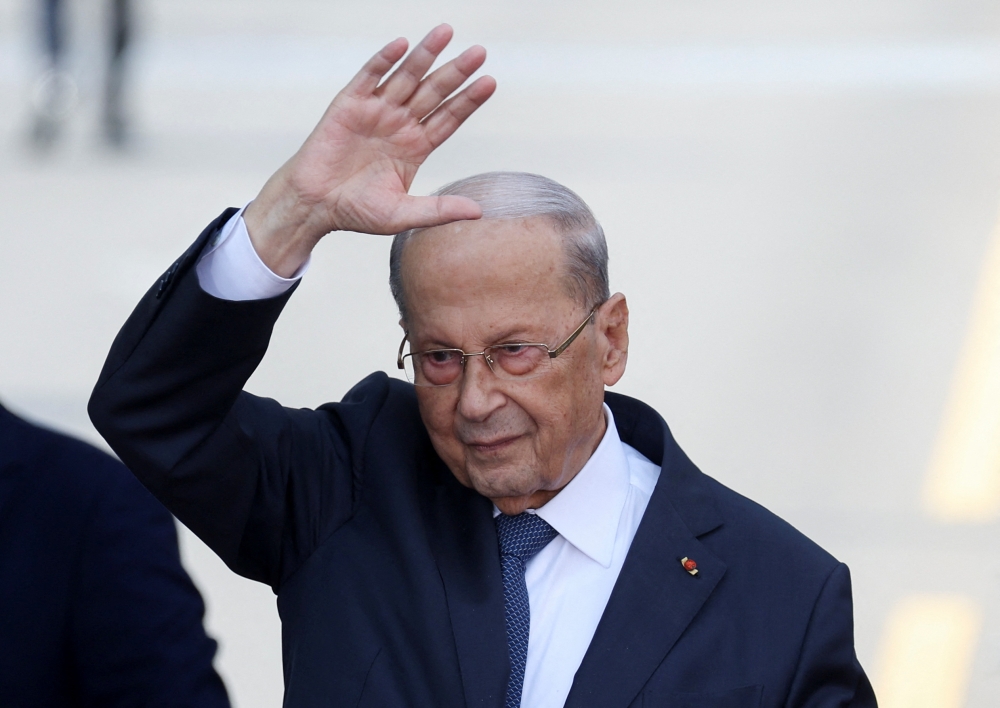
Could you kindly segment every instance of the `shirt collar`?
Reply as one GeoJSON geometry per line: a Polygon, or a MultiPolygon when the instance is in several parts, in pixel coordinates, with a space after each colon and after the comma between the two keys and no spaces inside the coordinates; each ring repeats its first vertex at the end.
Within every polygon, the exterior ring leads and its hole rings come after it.
{"type": "Polygon", "coordinates": [[[630,480],[628,461],[618,434],[611,409],[604,405],[607,427],[604,435],[596,450],[578,474],[553,498],[535,512],[555,529],[571,544],[594,561],[606,568],[611,566],[619,524],[629,490],[630,480]]]}

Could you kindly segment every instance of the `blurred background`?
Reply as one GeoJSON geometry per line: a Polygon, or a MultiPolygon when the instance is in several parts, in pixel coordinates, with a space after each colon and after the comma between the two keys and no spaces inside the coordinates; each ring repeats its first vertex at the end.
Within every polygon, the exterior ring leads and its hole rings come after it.
{"type": "MultiPolygon", "coordinates": [[[[369,55],[397,35],[416,40],[441,20],[457,28],[452,55],[472,42],[487,45],[499,92],[424,168],[413,188],[418,194],[474,172],[509,168],[543,173],[573,188],[590,203],[607,230],[613,289],[627,293],[633,315],[629,371],[617,390],[645,399],[664,415],[682,446],[703,470],[787,519],[852,567],[858,655],[874,681],[883,708],[993,707],[1000,698],[1000,246],[995,230],[1000,203],[1000,5],[979,0],[617,2],[344,0],[133,0],[129,44],[118,68],[117,126],[108,121],[109,2],[66,0],[66,42],[57,76],[43,54],[40,1],[4,0],[0,10],[0,397],[13,411],[103,445],[86,418],[85,404],[113,337],[141,295],[223,207],[243,205],[298,146],[335,93],[369,55]],[[39,140],[40,112],[56,127],[39,140]]],[[[312,407],[337,398],[373,368],[392,372],[400,334],[387,284],[388,239],[342,234],[327,239],[277,328],[269,354],[248,389],[290,405],[312,407]]],[[[183,559],[207,601],[209,631],[220,643],[217,665],[240,708],[281,705],[280,629],[271,590],[231,574],[197,539],[183,531],[183,559]]]]}

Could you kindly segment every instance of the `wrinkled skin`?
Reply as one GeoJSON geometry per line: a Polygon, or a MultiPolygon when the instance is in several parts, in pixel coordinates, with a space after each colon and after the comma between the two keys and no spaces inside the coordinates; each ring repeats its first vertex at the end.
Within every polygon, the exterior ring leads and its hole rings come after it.
{"type": "MultiPolygon", "coordinates": [[[[406,323],[414,350],[451,346],[471,353],[502,341],[561,342],[587,314],[585,306],[566,289],[559,235],[547,220],[479,221],[483,213],[476,201],[460,196],[416,197],[407,193],[418,169],[494,92],[497,82],[485,75],[462,87],[485,62],[486,50],[474,45],[432,72],[431,66],[453,37],[451,26],[439,25],[407,55],[407,40],[395,39],[374,56],[335,98],[304,145],[272,176],[243,214],[251,242],[264,264],[280,276],[293,277],[325,234],[342,230],[384,235],[424,227],[404,249],[403,274],[411,321],[406,323]]],[[[491,499],[509,515],[543,505],[572,479],[595,449],[604,432],[603,387],[619,380],[626,365],[628,309],[620,293],[601,306],[594,321],[544,375],[520,382],[498,381],[481,357],[471,359],[459,384],[441,389],[417,388],[421,413],[436,449],[458,479],[491,499]]]]}
{"type": "MultiPolygon", "coordinates": [[[[443,388],[416,387],[420,412],[435,448],[458,480],[492,500],[503,513],[512,514],[544,505],[576,475],[599,444],[607,426],[602,407],[604,386],[615,384],[626,370],[628,311],[624,295],[616,294],[599,308],[593,321],[544,374],[522,381],[503,380],[494,375],[482,357],[471,357],[459,382],[443,388]]],[[[586,305],[569,290],[563,264],[562,238],[548,219],[462,221],[417,232],[405,246],[402,261],[402,277],[410,320],[402,324],[408,330],[412,351],[453,347],[475,353],[492,344],[520,341],[558,346],[587,316],[586,305]]]]}

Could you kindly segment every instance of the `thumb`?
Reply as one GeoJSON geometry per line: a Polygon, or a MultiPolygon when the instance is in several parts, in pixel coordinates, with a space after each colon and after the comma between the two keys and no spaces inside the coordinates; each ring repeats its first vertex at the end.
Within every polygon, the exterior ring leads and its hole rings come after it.
{"type": "Polygon", "coordinates": [[[408,196],[404,199],[397,212],[398,216],[397,220],[402,223],[400,231],[413,228],[423,228],[436,226],[462,220],[474,220],[482,217],[482,209],[478,203],[466,197],[449,195],[437,197],[418,197],[408,196]]]}

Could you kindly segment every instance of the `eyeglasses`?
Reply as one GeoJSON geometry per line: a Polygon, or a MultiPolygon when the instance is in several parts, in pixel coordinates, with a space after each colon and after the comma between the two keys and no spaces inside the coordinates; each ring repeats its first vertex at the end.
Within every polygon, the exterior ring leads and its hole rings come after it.
{"type": "Polygon", "coordinates": [[[477,353],[467,353],[460,349],[449,348],[428,350],[414,353],[402,354],[409,335],[405,333],[398,352],[397,363],[398,368],[404,370],[409,381],[417,386],[442,387],[456,383],[464,371],[466,360],[471,357],[483,356],[491,371],[499,378],[507,380],[520,380],[537,376],[551,368],[551,360],[563,353],[593,319],[599,305],[594,307],[583,322],[555,349],[549,349],[546,344],[517,342],[493,345],[477,353]]]}

